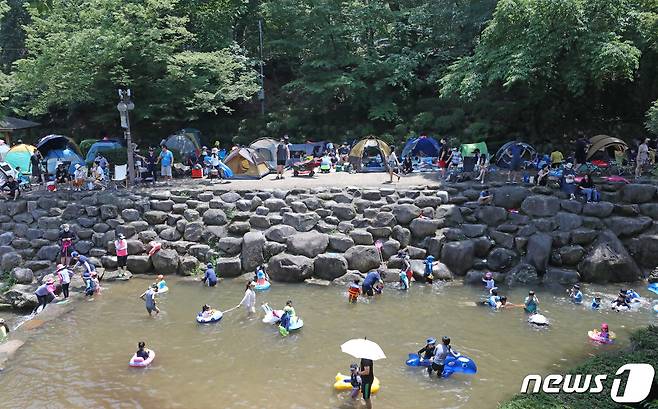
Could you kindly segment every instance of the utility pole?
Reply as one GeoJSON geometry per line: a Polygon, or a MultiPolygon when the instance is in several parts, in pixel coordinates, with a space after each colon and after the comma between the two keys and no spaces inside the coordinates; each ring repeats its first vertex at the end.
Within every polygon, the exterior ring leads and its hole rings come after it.
{"type": "Polygon", "coordinates": [[[261,88],[258,94],[258,98],[261,104],[261,113],[264,117],[265,113],[265,99],[264,78],[264,74],[263,51],[263,36],[262,19],[258,19],[259,39],[260,64],[260,82],[261,88]]]}
{"type": "Polygon", "coordinates": [[[134,104],[131,99],[131,89],[122,90],[124,89],[118,89],[118,93],[121,101],[117,104],[117,108],[120,114],[121,126],[124,131],[124,136],[126,140],[127,148],[128,185],[133,187],[135,178],[134,153],[130,128],[129,111],[134,110],[134,104]]]}

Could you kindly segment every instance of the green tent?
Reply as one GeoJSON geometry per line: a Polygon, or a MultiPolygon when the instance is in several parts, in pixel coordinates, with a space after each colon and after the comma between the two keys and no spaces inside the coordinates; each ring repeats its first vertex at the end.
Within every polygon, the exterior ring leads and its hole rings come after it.
{"type": "Polygon", "coordinates": [[[488,150],[487,146],[485,142],[476,142],[478,143],[462,144],[459,149],[463,157],[473,156],[473,152],[478,148],[480,152],[482,154],[488,155],[488,150]]]}

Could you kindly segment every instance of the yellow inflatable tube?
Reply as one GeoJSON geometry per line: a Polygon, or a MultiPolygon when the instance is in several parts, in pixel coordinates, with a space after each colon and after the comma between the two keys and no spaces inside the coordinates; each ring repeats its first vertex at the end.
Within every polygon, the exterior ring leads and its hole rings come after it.
{"type": "MultiPolygon", "coordinates": [[[[344,391],[351,390],[352,386],[350,382],[350,376],[338,373],[335,377],[336,382],[334,384],[334,388],[339,391],[344,391]]],[[[380,388],[380,383],[377,377],[375,376],[373,384],[371,388],[371,393],[377,393],[380,388]]]]}

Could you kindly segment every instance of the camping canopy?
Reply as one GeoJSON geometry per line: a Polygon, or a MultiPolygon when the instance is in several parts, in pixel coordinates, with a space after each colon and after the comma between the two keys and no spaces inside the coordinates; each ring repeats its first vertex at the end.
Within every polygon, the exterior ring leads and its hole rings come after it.
{"type": "Polygon", "coordinates": [[[607,150],[611,148],[618,150],[626,151],[628,149],[628,145],[621,139],[605,135],[596,135],[590,139],[590,147],[587,153],[587,160],[590,160],[596,153],[607,150]]]}
{"type": "Polygon", "coordinates": [[[182,133],[186,130],[182,130],[177,133],[168,137],[164,141],[164,145],[180,158],[184,162],[199,155],[201,151],[200,145],[194,133],[182,133]]]}
{"type": "Polygon", "coordinates": [[[232,170],[235,179],[259,179],[268,174],[269,172],[269,168],[264,158],[255,150],[251,148],[240,148],[232,151],[227,157],[224,164],[232,170]]]}
{"type": "Polygon", "coordinates": [[[47,164],[47,173],[54,174],[56,170],[57,162],[69,162],[69,172],[73,173],[75,170],[74,166],[77,164],[84,165],[84,159],[77,145],[72,139],[62,135],[47,135],[39,140],[36,147],[41,153],[47,164]]]}
{"type": "Polygon", "coordinates": [[[498,167],[506,169],[510,167],[512,158],[511,148],[514,146],[518,146],[520,150],[521,154],[521,159],[524,161],[535,161],[537,158],[537,153],[534,147],[526,143],[519,141],[513,141],[505,144],[498,150],[494,157],[494,162],[498,167]]]}
{"type": "Polygon", "coordinates": [[[480,154],[488,155],[488,150],[487,146],[485,142],[478,142],[476,143],[462,144],[459,149],[463,157],[473,156],[476,149],[479,149],[480,154]]]}
{"type": "Polygon", "coordinates": [[[325,147],[326,142],[308,142],[300,144],[290,144],[289,149],[290,147],[291,156],[295,156],[300,157],[311,155],[320,156],[325,147]]]}
{"type": "Polygon", "coordinates": [[[85,158],[85,162],[89,163],[93,162],[96,157],[99,153],[123,149],[123,145],[119,142],[114,140],[101,140],[94,143],[89,149],[85,158]]]}
{"type": "Polygon", "coordinates": [[[389,155],[391,150],[387,143],[381,140],[374,137],[375,136],[371,136],[363,139],[354,145],[349,154],[349,156],[357,158],[363,158],[364,153],[368,153],[369,150],[374,150],[383,155],[384,159],[389,155]]]}
{"type": "Polygon", "coordinates": [[[25,144],[20,144],[11,148],[5,157],[6,162],[15,168],[20,167],[21,173],[26,174],[31,174],[31,166],[30,159],[32,155],[36,149],[34,146],[25,144]]]}
{"type": "Polygon", "coordinates": [[[410,138],[405,145],[402,152],[401,157],[404,158],[408,156],[431,157],[438,157],[441,145],[433,138],[425,136],[423,136],[416,138],[410,138]]]}
{"type": "Polygon", "coordinates": [[[255,150],[267,163],[271,169],[276,169],[276,153],[277,147],[279,143],[277,140],[270,138],[260,138],[251,143],[250,148],[255,150]]]}
{"type": "Polygon", "coordinates": [[[7,176],[11,176],[15,178],[16,179],[18,179],[19,175],[17,171],[8,163],[6,162],[0,161],[0,184],[4,184],[7,178],[7,176]]]}
{"type": "Polygon", "coordinates": [[[10,148],[4,141],[0,140],[0,162],[4,162],[6,154],[9,152],[10,148]]]}

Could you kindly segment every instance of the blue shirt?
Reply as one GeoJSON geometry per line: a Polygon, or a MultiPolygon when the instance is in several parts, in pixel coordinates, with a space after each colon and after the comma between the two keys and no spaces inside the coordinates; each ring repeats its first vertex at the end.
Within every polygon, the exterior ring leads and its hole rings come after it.
{"type": "Polygon", "coordinates": [[[514,143],[510,148],[510,152],[512,157],[512,161],[514,162],[518,162],[520,160],[521,152],[521,148],[518,144],[514,143]]]}
{"type": "Polygon", "coordinates": [[[211,268],[206,270],[204,276],[203,281],[207,281],[206,280],[210,283],[216,283],[217,281],[217,277],[215,271],[211,268]]]}
{"type": "Polygon", "coordinates": [[[433,262],[430,261],[426,259],[424,262],[425,264],[425,276],[428,276],[432,274],[433,266],[433,262]]]}
{"type": "Polygon", "coordinates": [[[583,295],[581,291],[577,291],[574,295],[572,300],[573,302],[578,304],[582,303],[583,297],[583,295]]]}
{"type": "Polygon", "coordinates": [[[76,266],[80,265],[84,267],[88,272],[95,271],[95,266],[86,256],[80,255],[79,254],[78,259],[76,266]]]}
{"type": "Polygon", "coordinates": [[[380,274],[376,271],[372,271],[367,274],[367,275],[363,282],[363,286],[366,287],[373,287],[375,283],[381,280],[381,278],[380,274]]]}
{"type": "Polygon", "coordinates": [[[162,166],[168,167],[172,165],[173,159],[173,155],[171,151],[165,151],[167,152],[161,151],[160,156],[162,162],[162,166]]]}

